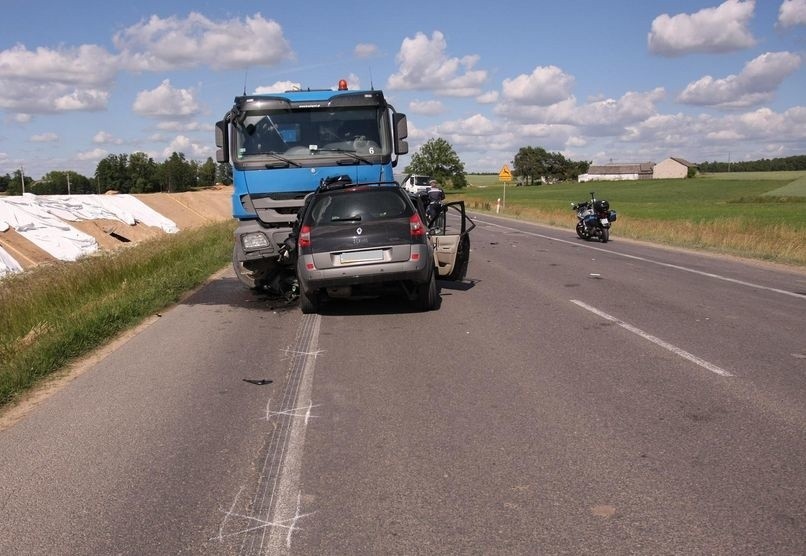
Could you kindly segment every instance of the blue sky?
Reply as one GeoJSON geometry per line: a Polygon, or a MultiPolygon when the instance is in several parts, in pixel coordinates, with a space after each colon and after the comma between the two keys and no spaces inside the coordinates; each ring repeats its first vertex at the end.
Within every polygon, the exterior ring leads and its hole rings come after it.
{"type": "Polygon", "coordinates": [[[175,150],[201,162],[214,154],[213,126],[240,93],[279,90],[294,84],[314,88],[334,87],[344,77],[354,87],[382,89],[398,111],[408,114],[412,152],[431,137],[448,139],[469,171],[497,171],[524,146],[538,146],[593,163],[656,161],[675,155],[696,162],[708,160],[742,160],[806,154],[806,0],[567,0],[563,2],[520,0],[498,2],[411,0],[395,4],[350,1],[268,2],[151,1],[125,2],[0,0],[4,23],[0,41],[0,176],[24,166],[26,175],[39,178],[50,170],[74,170],[91,177],[99,160],[110,154],[145,152],[160,162],[175,150]]]}

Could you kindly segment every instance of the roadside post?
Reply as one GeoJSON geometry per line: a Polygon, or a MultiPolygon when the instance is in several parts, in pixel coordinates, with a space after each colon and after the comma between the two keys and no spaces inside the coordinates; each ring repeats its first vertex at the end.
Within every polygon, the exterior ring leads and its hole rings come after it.
{"type": "Polygon", "coordinates": [[[499,174],[499,181],[504,183],[503,192],[503,205],[504,211],[506,208],[506,184],[512,180],[512,175],[510,170],[507,164],[504,164],[499,174]]]}

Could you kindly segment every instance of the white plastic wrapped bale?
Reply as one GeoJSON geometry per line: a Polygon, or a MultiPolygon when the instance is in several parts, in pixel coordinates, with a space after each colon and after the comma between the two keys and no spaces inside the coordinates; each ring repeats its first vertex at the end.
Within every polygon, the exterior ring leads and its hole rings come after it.
{"type": "Polygon", "coordinates": [[[149,226],[158,227],[167,233],[176,233],[180,230],[174,222],[153,209],[132,195],[123,194],[121,195],[91,195],[98,204],[111,212],[125,213],[133,216],[136,221],[149,226]]]}
{"type": "MultiPolygon", "coordinates": [[[[0,248],[0,278],[8,274],[22,272],[22,267],[10,254],[1,247],[0,248]]],[[[4,231],[1,225],[0,226],[0,231],[4,231]]]]}
{"type": "Polygon", "coordinates": [[[157,227],[168,233],[178,233],[178,227],[173,221],[165,217],[132,195],[125,194],[121,195],[81,195],[77,196],[51,195],[43,196],[27,195],[23,198],[33,200],[38,207],[63,220],[70,221],[105,219],[118,220],[129,225],[134,225],[138,222],[148,226],[157,227]]]}
{"type": "Polygon", "coordinates": [[[95,238],[76,229],[39,206],[35,196],[26,195],[21,197],[10,197],[0,200],[0,228],[4,225],[12,227],[16,232],[42,249],[58,260],[67,261],[73,261],[83,256],[96,252],[99,248],[95,238]]]}

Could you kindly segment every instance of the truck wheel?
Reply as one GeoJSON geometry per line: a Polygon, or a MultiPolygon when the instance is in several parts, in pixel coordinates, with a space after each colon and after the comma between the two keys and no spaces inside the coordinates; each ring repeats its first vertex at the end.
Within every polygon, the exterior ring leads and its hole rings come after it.
{"type": "Polygon", "coordinates": [[[319,295],[316,291],[308,293],[301,290],[299,297],[299,305],[303,314],[314,314],[318,312],[319,308],[319,295]]]}
{"type": "Polygon", "coordinates": [[[435,271],[433,271],[428,282],[425,283],[418,286],[418,296],[417,301],[419,309],[423,311],[430,311],[437,308],[438,300],[438,294],[436,284],[435,271]]]}
{"type": "Polygon", "coordinates": [[[250,289],[255,289],[256,287],[255,281],[252,273],[243,267],[242,263],[238,261],[237,256],[238,253],[237,246],[233,246],[232,262],[233,270],[241,283],[250,289]]]}

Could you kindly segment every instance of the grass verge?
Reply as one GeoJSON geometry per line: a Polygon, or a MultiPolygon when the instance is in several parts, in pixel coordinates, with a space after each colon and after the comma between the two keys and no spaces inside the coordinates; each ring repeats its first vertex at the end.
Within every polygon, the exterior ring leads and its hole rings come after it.
{"type": "Polygon", "coordinates": [[[72,360],[91,351],[120,332],[140,322],[144,318],[179,300],[182,294],[200,284],[229,261],[232,247],[233,222],[227,221],[143,242],[126,249],[85,258],[74,263],[46,265],[0,281],[0,406],[9,403],[39,380],[59,369],[72,360]]]}

